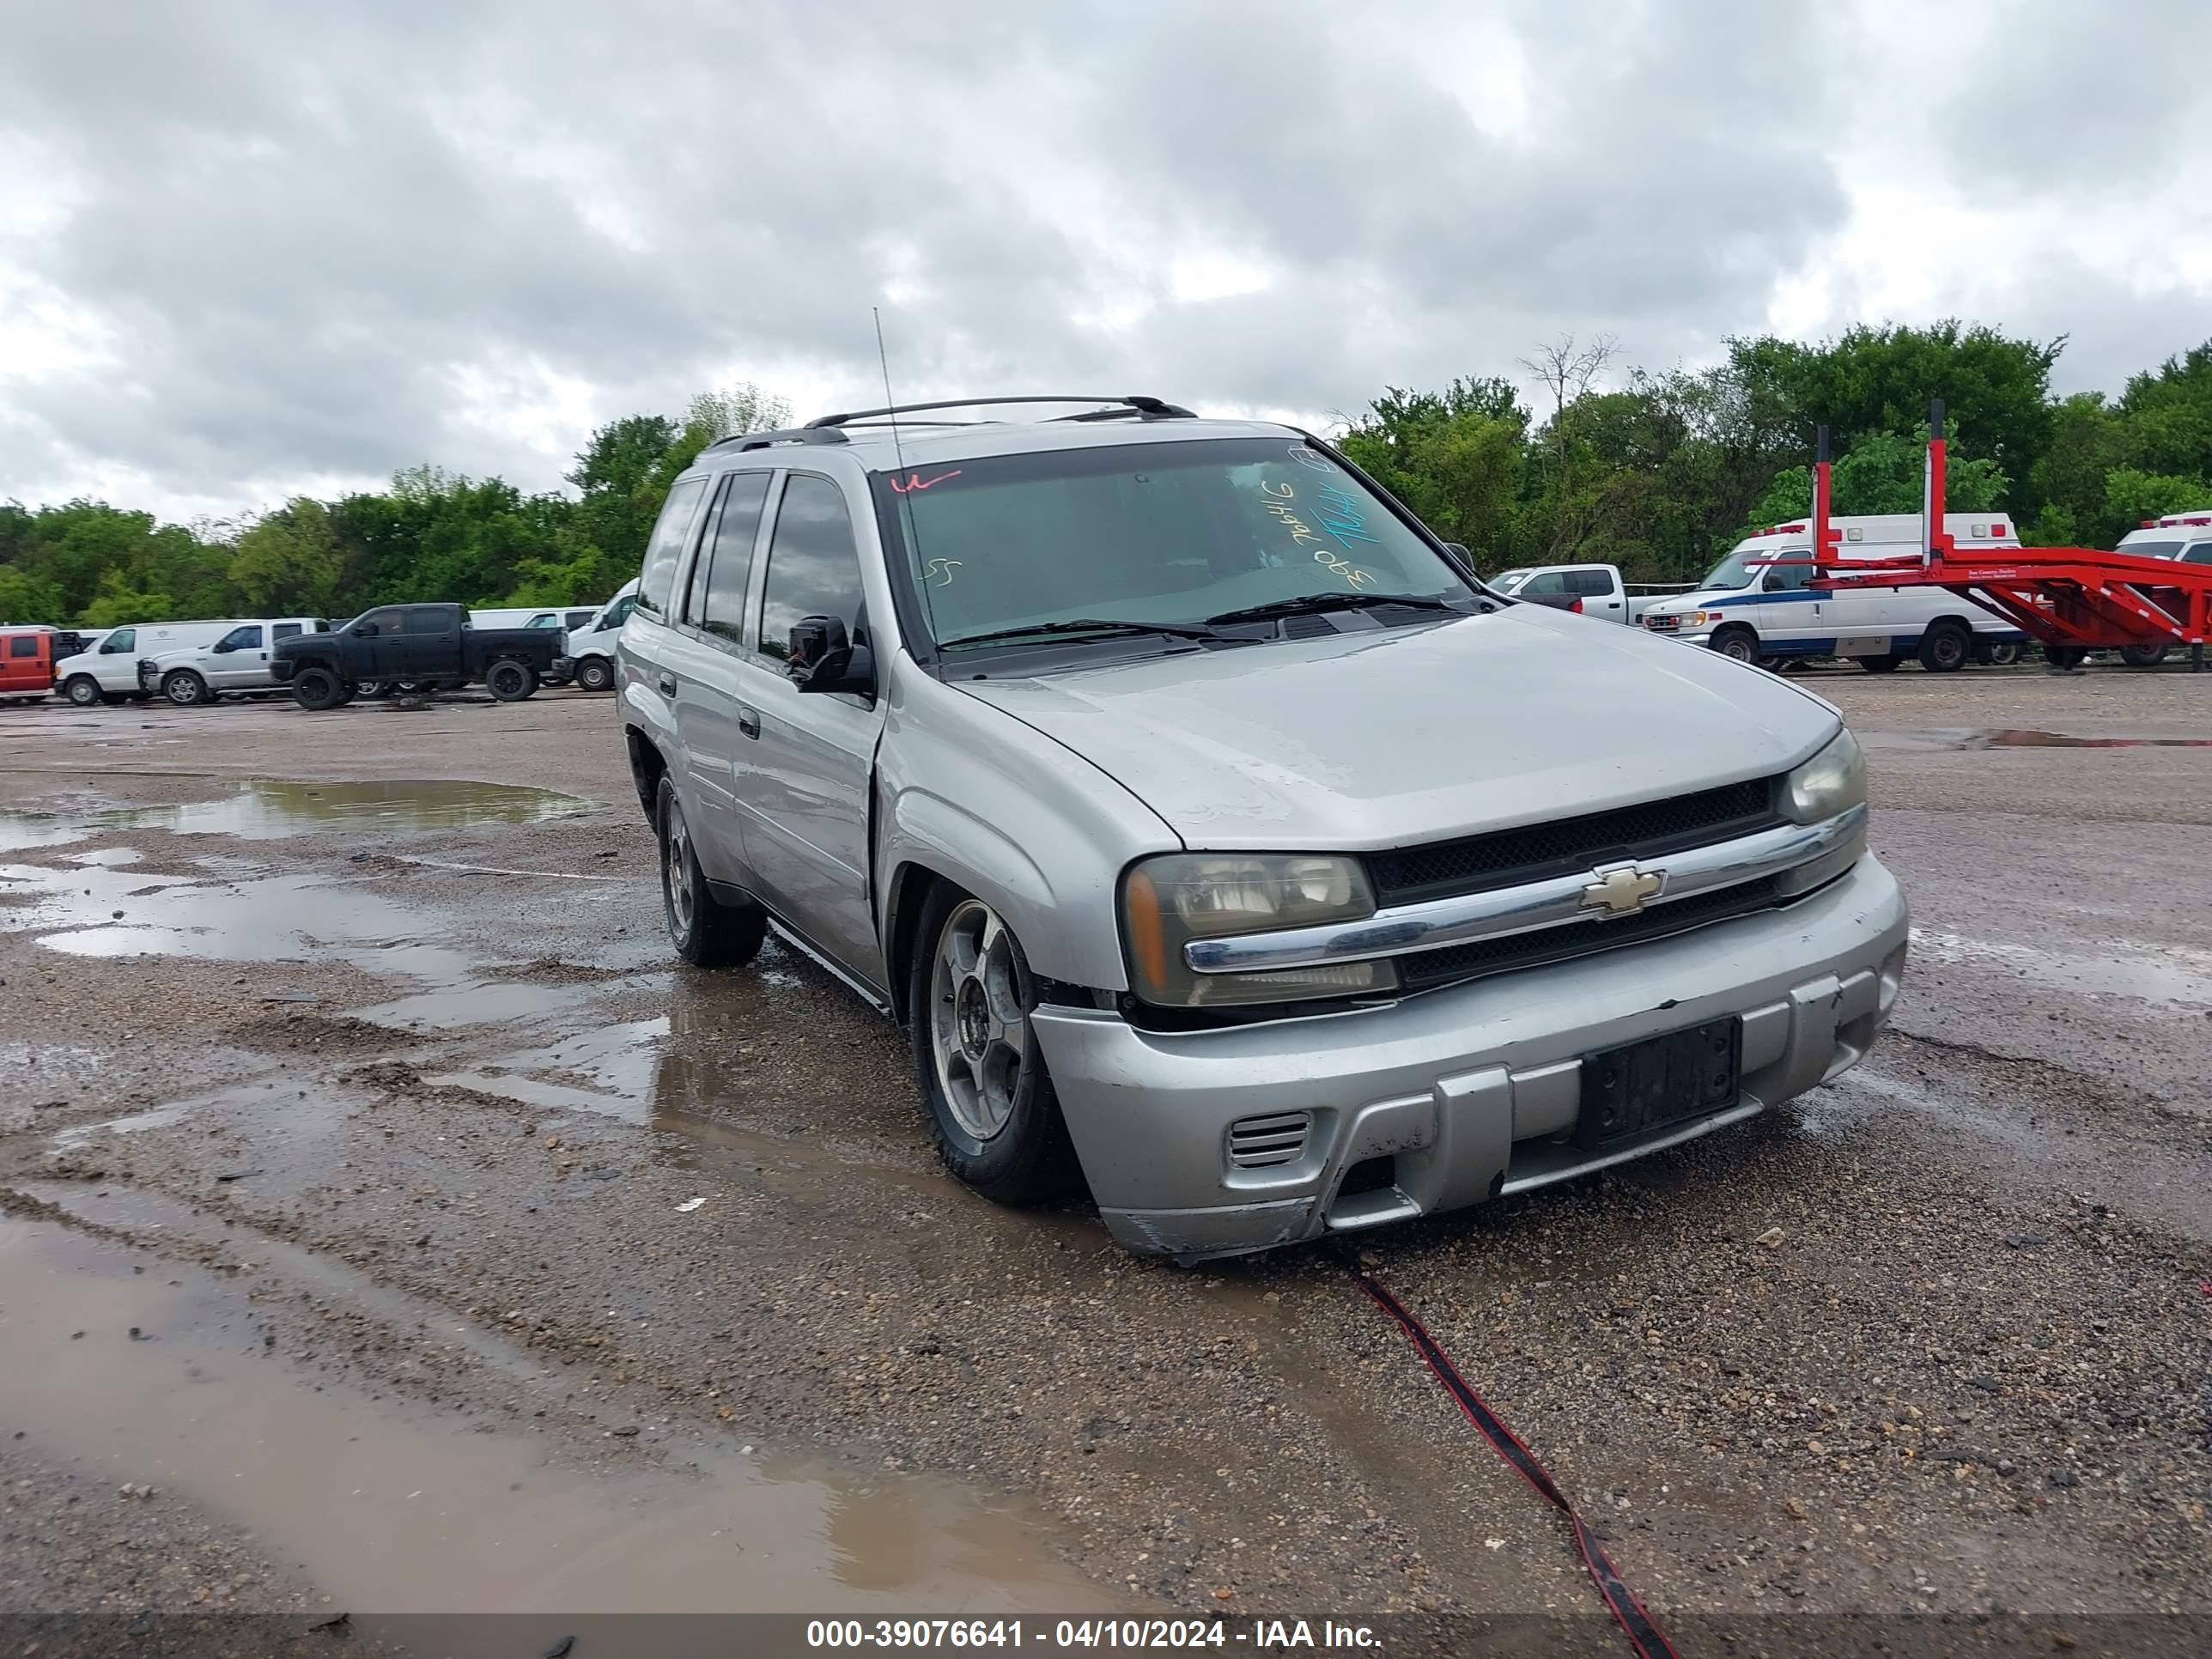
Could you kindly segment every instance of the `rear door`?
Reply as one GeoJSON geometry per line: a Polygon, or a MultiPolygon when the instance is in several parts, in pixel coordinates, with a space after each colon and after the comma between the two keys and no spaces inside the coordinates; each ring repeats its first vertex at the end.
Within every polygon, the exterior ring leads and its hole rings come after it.
{"type": "Polygon", "coordinates": [[[792,626],[811,614],[837,617],[856,641],[866,638],[866,624],[855,520],[866,503],[854,501],[830,477],[795,471],[786,473],[765,551],[759,616],[750,652],[736,665],[734,717],[751,753],[734,775],[747,851],[764,896],[782,919],[856,976],[881,990],[884,972],[868,896],[867,832],[873,757],[883,722],[881,703],[848,694],[801,694],[783,672],[792,626]]]}
{"type": "Polygon", "coordinates": [[[690,824],[702,866],[712,877],[749,887],[756,884],[738,799],[737,777],[754,763],[757,726],[741,731],[737,714],[742,702],[736,683],[751,653],[748,631],[757,546],[775,474],[766,468],[725,474],[708,504],[696,550],[671,603],[673,636],[666,639],[666,665],[676,683],[671,703],[686,766],[690,824]]]}
{"type": "Polygon", "coordinates": [[[470,666],[462,662],[459,607],[452,605],[430,605],[404,606],[404,617],[395,658],[397,667],[385,677],[409,680],[438,678],[470,672],[470,666]]]}
{"type": "Polygon", "coordinates": [[[1616,571],[1609,566],[1585,566],[1566,571],[1566,591],[1582,599],[1582,613],[1621,623],[1626,622],[1626,596],[1616,571]]]}

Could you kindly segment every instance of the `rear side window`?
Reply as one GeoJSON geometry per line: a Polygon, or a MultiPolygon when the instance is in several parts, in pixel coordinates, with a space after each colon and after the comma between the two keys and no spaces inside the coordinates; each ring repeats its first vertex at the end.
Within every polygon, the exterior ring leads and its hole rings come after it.
{"type": "Polygon", "coordinates": [[[710,539],[696,563],[702,574],[695,576],[693,594],[687,605],[687,620],[695,620],[702,630],[737,644],[744,643],[744,609],[754,550],[771,478],[765,471],[732,474],[709,532],[710,539]]]}
{"type": "Polygon", "coordinates": [[[30,658],[38,655],[39,638],[35,635],[17,635],[9,640],[9,656],[18,658],[30,658]]]}
{"type": "Polygon", "coordinates": [[[836,616],[854,630],[861,603],[860,569],[851,518],[842,492],[830,481],[815,475],[792,474],[786,483],[769,552],[759,649],[778,659],[789,657],[788,635],[793,626],[809,615],[836,616]]]}
{"type": "Polygon", "coordinates": [[[135,649],[135,629],[125,628],[116,630],[110,634],[99,647],[99,654],[115,654],[126,653],[135,649]]]}
{"type": "Polygon", "coordinates": [[[680,482],[671,489],[643,559],[636,608],[664,618],[667,615],[677,567],[690,534],[693,519],[703,495],[707,479],[695,478],[680,482]]]}
{"type": "Polygon", "coordinates": [[[404,632],[411,635],[435,635],[447,632],[450,623],[448,613],[440,606],[410,606],[405,609],[404,632]]]}
{"type": "Polygon", "coordinates": [[[275,624],[272,629],[272,639],[279,641],[298,636],[304,631],[301,625],[297,623],[284,623],[275,624]]]}
{"type": "Polygon", "coordinates": [[[1605,596],[1612,592],[1612,579],[1609,573],[1602,569],[1591,568],[1567,572],[1568,582],[1566,592],[1582,596],[1605,596]]]}

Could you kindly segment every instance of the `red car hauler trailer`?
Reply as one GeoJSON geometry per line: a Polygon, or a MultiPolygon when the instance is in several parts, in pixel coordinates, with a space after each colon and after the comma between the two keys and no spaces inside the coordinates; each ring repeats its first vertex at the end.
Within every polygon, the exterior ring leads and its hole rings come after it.
{"type": "Polygon", "coordinates": [[[1923,521],[1924,552],[1917,557],[1843,562],[1830,555],[1840,538],[1829,526],[1830,477],[1826,428],[1821,429],[1814,471],[1813,586],[1830,590],[1853,586],[1937,586],[1995,611],[2039,641],[2053,665],[2073,667],[2092,649],[2120,649],[2131,663],[2153,664],[2175,646],[2189,647],[2193,669],[2203,672],[2207,643],[2212,643],[2212,566],[2081,548],[1958,548],[1944,526],[1945,442],[1942,401],[1931,405],[1923,521]]]}

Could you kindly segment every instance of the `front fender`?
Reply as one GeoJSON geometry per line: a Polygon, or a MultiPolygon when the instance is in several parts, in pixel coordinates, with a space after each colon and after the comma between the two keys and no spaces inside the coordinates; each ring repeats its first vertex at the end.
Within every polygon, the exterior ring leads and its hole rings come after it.
{"type": "Polygon", "coordinates": [[[1033,726],[930,676],[902,655],[892,668],[884,731],[878,751],[874,890],[891,981],[901,978],[896,953],[915,872],[923,870],[955,884],[997,908],[1021,941],[1033,970],[1043,976],[1087,988],[1121,990],[1127,985],[1115,909],[1120,874],[1134,858],[1182,848],[1181,838],[1123,785],[1033,726]]]}

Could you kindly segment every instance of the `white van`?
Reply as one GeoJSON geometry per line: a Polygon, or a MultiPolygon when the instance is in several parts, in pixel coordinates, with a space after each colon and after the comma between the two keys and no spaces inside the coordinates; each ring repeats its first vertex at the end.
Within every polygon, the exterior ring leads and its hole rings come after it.
{"type": "Polygon", "coordinates": [[[618,590],[614,597],[581,627],[571,626],[567,637],[566,649],[568,676],[580,690],[596,691],[609,690],[614,684],[615,647],[623,623],[635,607],[639,583],[634,579],[618,590]]]}
{"type": "Polygon", "coordinates": [[[95,707],[104,702],[149,695],[141,689],[137,668],[141,658],[212,643],[236,624],[230,620],[128,624],[109,629],[86,650],[55,665],[57,693],[77,707],[95,707]]]}
{"type": "Polygon", "coordinates": [[[278,685],[270,671],[271,647],[279,641],[305,634],[329,632],[329,623],[324,618],[294,617],[233,621],[209,641],[149,654],[142,652],[137,665],[137,690],[149,696],[157,692],[173,704],[191,706],[209,702],[227,693],[276,690],[278,685]]]}
{"type": "MultiPolygon", "coordinates": [[[[1870,672],[1888,672],[1912,655],[1931,672],[1952,672],[1970,662],[2016,659],[2028,637],[2007,620],[1939,586],[1814,588],[1809,520],[1760,530],[1742,541],[1688,594],[1651,605],[1641,618],[1644,628],[1749,662],[1823,656],[1847,657],[1870,672]]],[[[1842,562],[1909,557],[1922,552],[1922,516],[1909,514],[1836,517],[1829,522],[1842,535],[1838,552],[1842,562]]],[[[1947,514],[1945,526],[1960,548],[2018,547],[2014,526],[2001,515],[1947,514]]]]}
{"type": "Polygon", "coordinates": [[[2123,538],[2116,550],[2135,556],[2172,560],[2195,564],[2212,564],[2212,507],[2202,507],[2141,521],[2139,528],[2123,538]]]}

